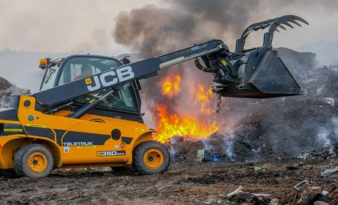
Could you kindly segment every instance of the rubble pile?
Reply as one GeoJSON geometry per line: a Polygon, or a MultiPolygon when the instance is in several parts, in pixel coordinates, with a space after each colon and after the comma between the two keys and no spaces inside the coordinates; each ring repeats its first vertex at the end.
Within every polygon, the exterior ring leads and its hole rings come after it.
{"type": "Polygon", "coordinates": [[[323,159],[321,160],[332,159],[337,158],[338,150],[338,143],[334,143],[336,144],[325,144],[323,148],[323,149],[320,150],[312,149],[304,151],[299,155],[297,157],[298,159],[302,159],[306,160],[311,159],[323,159]]]}
{"type": "MultiPolygon", "coordinates": [[[[281,56],[284,61],[293,70],[295,76],[303,89],[304,95],[300,96],[263,100],[258,107],[240,122],[240,127],[235,134],[234,147],[236,159],[268,159],[272,157],[279,157],[296,156],[305,151],[314,149],[319,153],[326,153],[325,148],[338,142],[338,136],[335,132],[337,125],[336,121],[337,113],[338,84],[336,82],[338,75],[338,66],[325,66],[320,68],[316,68],[313,54],[305,53],[300,53],[287,49],[282,49],[281,56]]],[[[332,149],[330,155],[335,157],[337,149],[332,149]]]]}
{"type": "Polygon", "coordinates": [[[241,123],[241,128],[235,133],[236,137],[234,141],[234,147],[236,159],[267,159],[278,156],[282,157],[295,156],[304,151],[311,149],[322,150],[325,144],[329,142],[337,142],[337,137],[334,132],[334,124],[332,119],[336,114],[336,108],[318,99],[291,99],[283,101],[277,100],[272,100],[263,102],[260,107],[254,111],[245,119],[241,123]]]}
{"type": "Polygon", "coordinates": [[[278,48],[279,55],[290,69],[296,79],[303,89],[303,95],[270,99],[245,99],[227,98],[223,100],[225,105],[221,114],[228,115],[237,114],[233,111],[245,113],[245,116],[236,124],[236,128],[230,133],[216,133],[212,136],[204,140],[198,141],[186,141],[172,144],[171,153],[176,155],[173,159],[177,162],[188,162],[199,161],[196,157],[198,150],[205,149],[210,153],[210,158],[213,154],[217,153],[222,161],[259,161],[271,159],[299,158],[306,159],[320,159],[335,158],[337,155],[336,143],[338,142],[338,118],[337,113],[338,85],[335,80],[338,78],[338,66],[326,66],[317,68],[314,53],[301,53],[285,48],[278,48]]]}
{"type": "MultiPolygon", "coordinates": [[[[226,138],[221,135],[213,135],[208,138],[203,140],[199,140],[187,138],[181,140],[172,140],[167,144],[171,157],[172,163],[176,163],[195,164],[201,162],[206,162],[211,161],[212,154],[218,154],[221,160],[223,161],[228,159],[228,157],[225,153],[224,146],[226,142],[226,138]],[[204,149],[206,153],[203,160],[198,158],[198,151],[204,151],[204,149]]],[[[176,139],[179,137],[174,137],[176,139]]]]}
{"type": "Polygon", "coordinates": [[[5,79],[1,77],[0,78],[0,107],[6,107],[7,103],[8,103],[10,95],[11,95],[11,91],[10,93],[9,90],[11,87],[11,86],[10,82],[5,79]]]}
{"type": "Polygon", "coordinates": [[[5,79],[0,76],[0,108],[4,108],[8,107],[9,102],[11,94],[12,95],[26,94],[30,93],[30,90],[27,90],[16,87],[15,85],[10,83],[9,81],[5,79]]]}

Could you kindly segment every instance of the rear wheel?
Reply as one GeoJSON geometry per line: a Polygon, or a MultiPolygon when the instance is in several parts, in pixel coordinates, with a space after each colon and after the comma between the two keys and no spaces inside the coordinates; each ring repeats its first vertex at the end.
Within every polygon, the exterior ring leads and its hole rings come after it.
{"type": "Polygon", "coordinates": [[[44,177],[48,176],[51,172],[53,168],[53,157],[51,153],[45,146],[37,144],[30,144],[20,149],[16,154],[14,158],[14,168],[18,175],[23,176],[27,176],[33,178],[37,178],[44,177]]]}
{"type": "Polygon", "coordinates": [[[142,143],[135,148],[133,152],[133,167],[141,174],[161,174],[165,172],[168,168],[170,164],[170,158],[168,150],[161,144],[157,142],[153,141],[148,141],[143,143],[142,143]]]}

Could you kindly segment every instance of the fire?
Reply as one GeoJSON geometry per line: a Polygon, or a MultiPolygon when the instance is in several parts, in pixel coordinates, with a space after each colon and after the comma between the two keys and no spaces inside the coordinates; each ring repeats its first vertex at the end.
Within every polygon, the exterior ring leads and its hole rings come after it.
{"type": "Polygon", "coordinates": [[[156,129],[155,139],[162,143],[168,142],[171,137],[179,135],[180,136],[199,139],[206,138],[218,130],[219,123],[210,122],[212,118],[210,116],[212,112],[211,109],[213,93],[212,93],[211,89],[207,89],[201,84],[194,80],[190,80],[181,82],[181,76],[176,76],[172,77],[170,76],[165,78],[162,84],[161,103],[155,103],[154,110],[156,114],[152,116],[155,120],[157,124],[156,129]],[[179,107],[168,107],[177,104],[177,100],[174,104],[172,102],[177,99],[171,97],[179,95],[180,99],[184,99],[188,98],[187,100],[179,101],[179,107]],[[181,92],[181,85],[190,88],[188,89],[182,89],[186,92],[181,92]]]}
{"type": "Polygon", "coordinates": [[[218,124],[214,123],[210,124],[204,121],[199,122],[192,116],[181,117],[176,114],[168,114],[168,108],[164,105],[157,105],[156,108],[158,112],[158,116],[159,118],[157,130],[156,140],[162,143],[166,142],[172,137],[177,135],[186,137],[187,136],[194,138],[200,139],[205,138],[209,136],[218,130],[218,124]]]}
{"type": "Polygon", "coordinates": [[[201,108],[200,110],[202,113],[211,114],[210,108],[206,108],[210,103],[210,98],[214,97],[213,96],[213,94],[211,88],[209,90],[205,91],[204,87],[202,85],[198,84],[198,88],[196,93],[195,94],[195,101],[194,99],[195,104],[200,103],[201,108]]]}
{"type": "Polygon", "coordinates": [[[177,95],[181,90],[179,86],[180,84],[181,79],[180,76],[176,76],[172,79],[169,75],[165,80],[165,81],[162,86],[162,95],[165,95],[169,97],[170,100],[173,96],[173,95],[177,95]]]}

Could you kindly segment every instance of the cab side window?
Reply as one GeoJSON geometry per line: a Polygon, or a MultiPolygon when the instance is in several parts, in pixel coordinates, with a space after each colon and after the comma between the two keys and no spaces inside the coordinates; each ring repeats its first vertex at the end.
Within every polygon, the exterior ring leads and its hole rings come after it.
{"type": "Polygon", "coordinates": [[[136,99],[134,99],[134,96],[132,92],[134,92],[133,87],[132,89],[131,83],[128,83],[118,91],[116,91],[101,102],[100,106],[108,108],[123,110],[130,111],[137,111],[137,108],[136,99]]]}
{"type": "MultiPolygon", "coordinates": [[[[111,94],[99,103],[98,107],[104,108],[107,109],[115,109],[127,111],[136,112],[138,111],[137,103],[133,93],[134,91],[130,82],[126,84],[119,90],[117,90],[111,94]]],[[[102,96],[106,91],[107,90],[102,90],[88,95],[77,100],[77,103],[83,104],[87,103],[94,98],[102,96]]]]}
{"type": "MultiPolygon", "coordinates": [[[[112,70],[122,65],[118,60],[100,57],[86,57],[73,57],[69,59],[64,63],[58,85],[61,85],[67,83],[85,78],[108,70],[112,70]]],[[[135,98],[134,91],[131,83],[127,83],[119,90],[117,90],[100,102],[98,108],[111,109],[115,109],[134,112],[138,112],[137,102],[135,98]]],[[[94,98],[102,96],[107,90],[100,90],[100,91],[93,93],[78,99],[76,101],[81,104],[87,103],[94,98]]]]}
{"type": "Polygon", "coordinates": [[[69,59],[64,63],[58,85],[60,85],[73,81],[82,79],[93,75],[98,74],[107,70],[117,68],[115,67],[122,66],[120,62],[114,59],[110,59],[97,57],[73,57],[69,59]]]}

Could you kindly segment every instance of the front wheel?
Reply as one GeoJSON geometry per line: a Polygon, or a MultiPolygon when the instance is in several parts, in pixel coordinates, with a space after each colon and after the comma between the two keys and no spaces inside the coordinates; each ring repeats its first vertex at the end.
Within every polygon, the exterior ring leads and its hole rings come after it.
{"type": "Polygon", "coordinates": [[[141,174],[161,174],[165,172],[168,168],[170,164],[170,156],[168,150],[161,144],[157,142],[153,141],[148,141],[140,144],[134,149],[133,154],[133,167],[141,174]]]}
{"type": "Polygon", "coordinates": [[[14,158],[14,168],[18,175],[21,176],[27,176],[33,178],[37,178],[44,177],[48,176],[51,172],[53,168],[53,157],[51,153],[45,146],[38,144],[30,144],[20,149],[16,154],[14,158]]]}

